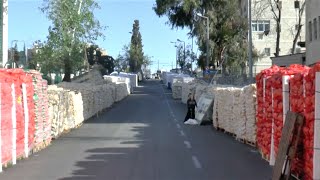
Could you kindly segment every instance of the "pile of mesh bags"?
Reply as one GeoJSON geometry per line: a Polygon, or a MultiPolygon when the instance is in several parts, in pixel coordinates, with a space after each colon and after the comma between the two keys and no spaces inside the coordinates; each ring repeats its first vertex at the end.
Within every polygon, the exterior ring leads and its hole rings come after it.
{"type": "Polygon", "coordinates": [[[212,117],[214,127],[222,129],[227,132],[234,134],[236,138],[248,141],[255,143],[256,135],[255,131],[256,131],[255,125],[256,121],[255,117],[256,107],[255,105],[256,97],[255,85],[249,85],[241,88],[218,85],[210,90],[215,94],[212,117]]]}
{"type": "Polygon", "coordinates": [[[190,77],[174,77],[172,81],[172,95],[174,99],[182,99],[183,89],[184,84],[186,84],[190,82],[194,81],[194,78],[190,77]]]}
{"type": "Polygon", "coordinates": [[[49,86],[48,92],[49,96],[49,106],[51,118],[52,126],[52,136],[57,137],[64,132],[74,128],[80,125],[83,121],[88,119],[92,117],[96,114],[104,109],[109,107],[116,101],[124,98],[127,94],[126,86],[122,84],[109,84],[95,85],[88,83],[61,83],[58,85],[49,86]],[[122,93],[122,94],[118,96],[114,94],[119,94],[122,93]],[[121,86],[121,89],[116,87],[121,86]]]}

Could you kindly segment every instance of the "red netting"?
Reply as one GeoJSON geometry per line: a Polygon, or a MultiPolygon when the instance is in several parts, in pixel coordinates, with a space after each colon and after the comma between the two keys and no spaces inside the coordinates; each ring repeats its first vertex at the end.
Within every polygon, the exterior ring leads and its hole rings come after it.
{"type": "Polygon", "coordinates": [[[12,111],[13,102],[15,103],[16,113],[16,154],[17,158],[18,158],[24,155],[24,151],[25,145],[24,141],[25,137],[25,111],[23,103],[23,99],[22,84],[26,84],[27,90],[27,97],[28,99],[27,104],[29,112],[28,133],[28,150],[32,149],[34,133],[34,124],[33,97],[33,93],[32,78],[26,74],[23,70],[19,69],[1,69],[0,72],[1,94],[1,123],[2,153],[2,159],[3,163],[9,163],[12,159],[13,142],[12,141],[13,134],[12,111]],[[15,96],[15,100],[13,101],[12,96],[12,86],[14,83],[15,96]]]}

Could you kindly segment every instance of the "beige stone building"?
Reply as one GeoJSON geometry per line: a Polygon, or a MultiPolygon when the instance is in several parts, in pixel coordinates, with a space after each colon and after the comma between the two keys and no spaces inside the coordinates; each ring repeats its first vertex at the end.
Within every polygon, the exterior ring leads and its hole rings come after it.
{"type": "MultiPolygon", "coordinates": [[[[270,1],[266,0],[251,0],[252,4],[251,6],[252,22],[252,39],[254,48],[258,51],[259,57],[258,61],[254,65],[253,70],[253,74],[258,73],[262,70],[271,66],[272,64],[271,57],[274,57],[274,53],[276,52],[276,20],[274,19],[274,15],[271,10],[270,1]]],[[[281,25],[280,46],[280,50],[279,55],[286,55],[291,54],[291,50],[293,45],[293,41],[297,30],[298,18],[299,10],[295,6],[295,1],[299,1],[299,5],[301,6],[304,0],[282,0],[280,6],[281,4],[281,25]]],[[[249,6],[248,5],[248,0],[239,0],[242,15],[247,18],[249,6]]],[[[298,42],[302,41],[303,43],[305,40],[305,29],[306,28],[302,27],[300,35],[298,42]]],[[[296,45],[296,53],[300,53],[305,51],[305,48],[302,48],[296,45]]],[[[302,23],[304,26],[305,18],[302,18],[302,23]]]]}
{"type": "Polygon", "coordinates": [[[306,63],[307,65],[311,65],[319,61],[320,59],[320,0],[308,0],[306,6],[306,34],[306,46],[307,50],[306,55],[306,63]]]}

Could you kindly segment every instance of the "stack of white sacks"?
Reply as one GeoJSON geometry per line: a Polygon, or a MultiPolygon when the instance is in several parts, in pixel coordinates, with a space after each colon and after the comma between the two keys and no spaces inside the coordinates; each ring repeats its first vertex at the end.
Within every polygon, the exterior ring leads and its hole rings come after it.
{"type": "Polygon", "coordinates": [[[131,94],[133,89],[132,88],[130,79],[128,77],[112,76],[103,76],[106,82],[111,83],[113,83],[115,86],[116,92],[115,90],[114,97],[116,102],[120,101],[125,97],[130,94],[131,94]]]}
{"type": "Polygon", "coordinates": [[[245,139],[246,129],[245,109],[244,102],[245,104],[245,99],[241,98],[245,96],[243,96],[243,89],[241,88],[234,88],[232,94],[231,94],[233,98],[233,114],[232,112],[233,118],[232,116],[233,124],[233,130],[236,135],[237,138],[241,139],[245,139]]]}
{"type": "Polygon", "coordinates": [[[181,76],[177,76],[173,78],[172,83],[172,95],[174,99],[181,99],[182,97],[182,89],[184,84],[190,82],[194,80],[194,78],[184,75],[179,75],[181,76]]]}
{"type": "Polygon", "coordinates": [[[211,87],[205,82],[200,80],[194,79],[193,78],[188,81],[184,82],[182,85],[182,99],[181,97],[182,103],[186,104],[187,102],[189,92],[195,95],[195,99],[198,101],[200,97],[203,93],[210,93],[211,95],[211,87]]]}
{"type": "Polygon", "coordinates": [[[48,87],[49,105],[49,114],[52,124],[52,136],[56,138],[57,137],[64,132],[74,128],[82,124],[82,122],[92,117],[103,110],[112,106],[113,103],[119,101],[123,99],[129,94],[130,90],[130,83],[129,78],[120,77],[122,78],[120,82],[114,82],[102,79],[101,74],[91,73],[87,74],[90,76],[88,81],[81,83],[77,83],[73,82],[69,83],[64,82],[57,85],[52,85],[48,87]]]}
{"type": "Polygon", "coordinates": [[[133,88],[138,86],[138,75],[136,74],[134,74],[121,72],[119,74],[120,77],[126,77],[130,79],[130,86],[133,88]]]}
{"type": "Polygon", "coordinates": [[[246,134],[245,139],[251,142],[256,142],[256,85],[254,84],[242,88],[244,89],[245,105],[246,112],[245,110],[246,122],[246,134]]]}
{"type": "Polygon", "coordinates": [[[228,132],[235,134],[238,139],[246,140],[251,142],[255,142],[256,138],[256,131],[255,127],[256,119],[256,90],[255,85],[250,85],[242,88],[229,87],[223,86],[219,86],[213,89],[215,96],[212,118],[213,120],[213,126],[216,128],[221,128],[228,132]]]}

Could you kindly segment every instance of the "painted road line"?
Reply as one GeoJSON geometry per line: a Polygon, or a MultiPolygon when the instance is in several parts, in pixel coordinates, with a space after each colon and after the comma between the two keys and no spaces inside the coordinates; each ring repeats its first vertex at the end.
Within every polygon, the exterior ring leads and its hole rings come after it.
{"type": "Polygon", "coordinates": [[[184,143],[188,149],[191,149],[192,148],[190,142],[188,141],[184,141],[184,143]]]}
{"type": "Polygon", "coordinates": [[[192,156],[192,158],[194,165],[197,169],[201,169],[202,167],[197,157],[196,156],[192,156]]]}
{"type": "Polygon", "coordinates": [[[181,129],[181,126],[178,124],[176,124],[177,128],[180,129],[181,129]]]}
{"type": "Polygon", "coordinates": [[[180,129],[180,134],[183,136],[185,136],[185,133],[181,130],[180,129]]]}

